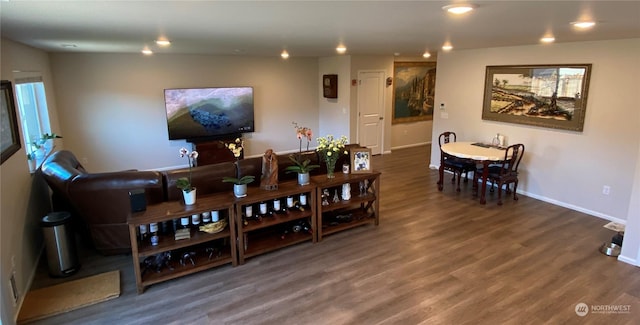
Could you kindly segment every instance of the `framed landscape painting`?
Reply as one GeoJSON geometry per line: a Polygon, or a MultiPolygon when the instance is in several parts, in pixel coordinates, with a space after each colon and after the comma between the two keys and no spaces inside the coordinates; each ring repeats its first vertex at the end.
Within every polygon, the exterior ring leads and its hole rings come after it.
{"type": "Polygon", "coordinates": [[[1,163],[7,159],[21,148],[16,114],[14,101],[13,90],[11,82],[3,79],[0,83],[1,87],[0,98],[0,119],[1,123],[0,128],[0,135],[1,163]]]}
{"type": "Polygon", "coordinates": [[[563,64],[561,65],[486,66],[485,86],[482,119],[576,131],[583,131],[588,94],[591,64],[563,64]]]}
{"type": "Polygon", "coordinates": [[[394,62],[393,95],[393,113],[392,124],[429,120],[433,119],[435,89],[436,73],[436,62],[394,62]]]}

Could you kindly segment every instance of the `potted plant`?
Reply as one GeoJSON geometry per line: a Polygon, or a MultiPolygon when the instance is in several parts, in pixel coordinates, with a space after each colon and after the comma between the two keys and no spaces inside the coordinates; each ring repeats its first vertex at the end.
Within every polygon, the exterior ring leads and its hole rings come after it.
{"type": "Polygon", "coordinates": [[[327,178],[334,178],[335,165],[338,159],[341,154],[349,154],[345,149],[347,141],[347,137],[343,135],[338,139],[334,139],[333,135],[327,135],[329,136],[319,138],[317,139],[318,143],[317,152],[319,152],[322,160],[324,160],[327,166],[327,178]]]}
{"type": "Polygon", "coordinates": [[[243,140],[237,137],[234,142],[229,143],[225,143],[225,145],[233,154],[236,159],[236,167],[238,175],[235,177],[223,177],[222,182],[234,183],[234,195],[239,198],[241,197],[245,197],[247,192],[247,185],[255,180],[255,176],[251,175],[239,176],[239,170],[237,162],[242,153],[243,149],[243,140]]]}
{"type": "Polygon", "coordinates": [[[31,150],[27,154],[27,158],[29,165],[30,171],[35,171],[38,166],[38,161],[43,162],[53,151],[55,145],[48,140],[52,140],[63,137],[53,133],[43,133],[40,138],[35,140],[30,143],[31,150]]]}
{"type": "Polygon", "coordinates": [[[189,174],[188,178],[184,177],[179,178],[176,182],[176,186],[183,191],[183,195],[184,199],[186,205],[190,205],[195,204],[196,198],[196,188],[192,186],[191,182],[192,180],[192,169],[198,156],[198,152],[194,150],[190,152],[184,147],[180,149],[180,157],[187,157],[189,164],[189,174]]]}
{"type": "Polygon", "coordinates": [[[296,172],[298,175],[298,183],[301,185],[305,185],[309,184],[309,178],[310,180],[309,172],[314,169],[321,167],[318,165],[312,165],[310,159],[302,160],[302,141],[305,137],[307,141],[307,151],[308,151],[311,138],[313,134],[311,129],[306,127],[301,127],[295,122],[293,122],[294,126],[296,130],[296,135],[299,140],[299,150],[298,154],[294,154],[287,157],[292,161],[294,165],[286,167],[285,170],[287,173],[296,172]]]}

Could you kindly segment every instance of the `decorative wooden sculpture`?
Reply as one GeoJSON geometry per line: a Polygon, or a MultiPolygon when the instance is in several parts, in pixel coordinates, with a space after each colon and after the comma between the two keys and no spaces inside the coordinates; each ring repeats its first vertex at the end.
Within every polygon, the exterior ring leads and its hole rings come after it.
{"type": "Polygon", "coordinates": [[[263,157],[262,165],[262,169],[261,188],[268,190],[274,190],[278,189],[278,165],[277,156],[272,149],[267,149],[263,157]]]}

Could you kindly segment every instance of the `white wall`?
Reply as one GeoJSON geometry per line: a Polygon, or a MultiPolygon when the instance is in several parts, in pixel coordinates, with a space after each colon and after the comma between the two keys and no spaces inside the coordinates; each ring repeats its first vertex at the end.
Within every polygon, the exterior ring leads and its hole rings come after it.
{"type": "Polygon", "coordinates": [[[640,266],[640,142],[639,145],[634,176],[633,178],[634,182],[630,200],[627,220],[621,254],[618,259],[637,266],[640,266]]]}
{"type": "MultiPolygon", "coordinates": [[[[489,141],[496,132],[506,135],[508,143],[524,143],[526,149],[522,164],[519,189],[527,195],[607,219],[622,222],[627,219],[638,156],[640,136],[640,113],[637,108],[638,80],[640,73],[640,39],[570,43],[548,45],[511,47],[461,51],[441,54],[438,58],[438,74],[436,84],[436,103],[445,102],[449,119],[442,119],[437,111],[434,120],[433,139],[446,130],[456,131],[459,141],[489,141]],[[564,63],[592,63],[592,68],[584,128],[584,132],[575,132],[481,120],[485,68],[489,65],[531,64],[560,64],[564,63]],[[609,197],[602,194],[603,185],[608,185],[612,188],[609,197]]],[[[438,146],[432,146],[431,166],[438,166],[440,157],[438,146]]]]}
{"type": "MultiPolygon", "coordinates": [[[[27,164],[25,146],[20,136],[21,149],[0,165],[0,294],[2,323],[7,324],[15,323],[18,309],[29,286],[37,265],[39,255],[42,250],[42,232],[38,222],[50,211],[48,188],[39,174],[31,175],[27,164]],[[13,297],[8,285],[11,272],[15,272],[19,301],[17,305],[13,305],[13,297]]],[[[0,79],[14,81],[14,70],[31,71],[35,74],[42,76],[48,97],[47,104],[49,108],[52,131],[56,133],[62,134],[58,127],[55,100],[55,93],[50,72],[49,59],[47,53],[5,39],[1,39],[1,57],[0,79]]],[[[62,149],[64,139],[56,140],[56,146],[62,149]]]]}
{"type": "Polygon", "coordinates": [[[135,54],[83,54],[51,53],[54,81],[57,89],[60,124],[64,132],[66,148],[73,151],[91,172],[131,169],[148,169],[172,167],[186,165],[186,161],[179,158],[178,149],[187,144],[183,141],[168,141],[163,89],[168,88],[235,86],[254,86],[255,122],[255,133],[245,134],[246,156],[260,155],[270,147],[276,152],[298,150],[298,143],[291,121],[317,129],[318,103],[318,61],[314,58],[292,58],[288,59],[234,56],[174,55],[155,55],[148,57],[135,54]]]}
{"type": "MultiPolygon", "coordinates": [[[[356,108],[350,107],[350,68],[351,56],[335,56],[333,57],[324,57],[319,59],[319,67],[317,76],[317,80],[320,81],[323,75],[328,74],[338,74],[338,98],[325,98],[322,94],[322,84],[318,82],[318,119],[319,127],[313,137],[324,137],[328,135],[333,135],[336,139],[343,135],[349,138],[349,143],[354,142],[358,139],[350,138],[350,111],[356,108]]],[[[313,144],[317,144],[314,139],[313,144]]]]}

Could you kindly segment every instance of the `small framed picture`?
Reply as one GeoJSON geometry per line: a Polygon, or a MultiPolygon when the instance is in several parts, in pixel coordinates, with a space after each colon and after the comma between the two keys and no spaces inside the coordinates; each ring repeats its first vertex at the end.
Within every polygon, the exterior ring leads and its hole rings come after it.
{"type": "Polygon", "coordinates": [[[350,156],[350,161],[352,168],[352,173],[367,173],[371,172],[371,149],[365,148],[355,148],[351,149],[350,156]]]}

